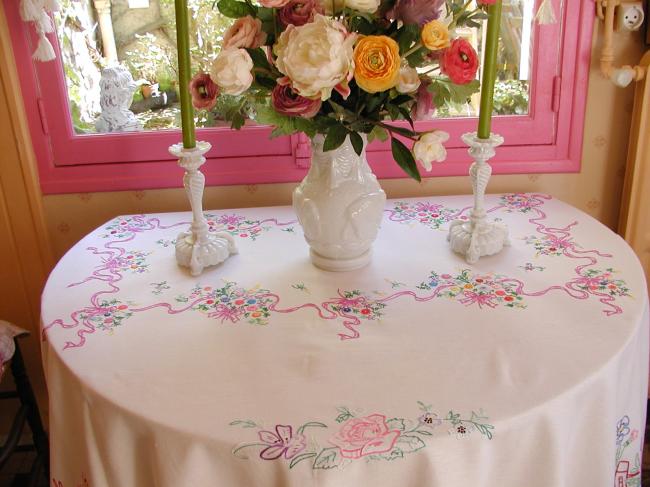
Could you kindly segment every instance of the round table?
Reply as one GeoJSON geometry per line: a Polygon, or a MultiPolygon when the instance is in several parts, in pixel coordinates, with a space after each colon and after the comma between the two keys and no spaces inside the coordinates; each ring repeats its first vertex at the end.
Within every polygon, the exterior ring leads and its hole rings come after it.
{"type": "Polygon", "coordinates": [[[174,239],[191,218],[185,213],[117,217],[88,235],[63,257],[48,280],[42,299],[44,359],[50,396],[53,483],[58,487],[148,487],[206,486],[297,487],[317,486],[486,487],[639,486],[648,374],[648,297],[643,272],[634,254],[621,238],[584,213],[539,193],[488,196],[489,214],[510,226],[511,247],[472,266],[449,250],[446,237],[450,220],[467,218],[472,199],[463,196],[389,201],[371,265],[353,273],[327,273],[311,266],[301,230],[290,207],[262,208],[208,212],[210,229],[235,235],[241,253],[194,278],[174,260],[174,239]]]}

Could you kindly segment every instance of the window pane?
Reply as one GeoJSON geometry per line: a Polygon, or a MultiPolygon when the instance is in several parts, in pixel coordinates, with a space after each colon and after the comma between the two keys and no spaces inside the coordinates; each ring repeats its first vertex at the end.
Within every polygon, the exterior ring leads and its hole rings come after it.
{"type": "MultiPolygon", "coordinates": [[[[156,130],[178,128],[180,124],[176,67],[174,5],[172,0],[62,0],[62,8],[56,19],[73,125],[77,134],[130,130],[156,130]],[[102,68],[118,61],[126,69],[106,74],[102,83],[102,68]],[[105,93],[102,106],[102,85],[105,93]]],[[[504,0],[499,59],[499,73],[495,96],[495,113],[503,115],[523,115],[529,112],[529,86],[534,0],[504,0]]],[[[215,0],[190,0],[191,19],[191,41],[194,69],[206,70],[218,51],[224,33],[233,21],[219,14],[215,0]]],[[[438,107],[437,117],[477,116],[479,96],[475,94],[468,104],[438,107]]],[[[219,116],[219,104],[211,113],[199,112],[196,116],[197,127],[226,126],[219,116]]],[[[477,28],[465,28],[456,32],[471,41],[481,56],[485,23],[477,28]]]]}

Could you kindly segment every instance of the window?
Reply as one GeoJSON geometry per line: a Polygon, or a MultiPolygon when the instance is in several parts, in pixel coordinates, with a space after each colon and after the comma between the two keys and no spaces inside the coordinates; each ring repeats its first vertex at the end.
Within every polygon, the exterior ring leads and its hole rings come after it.
{"type": "MultiPolygon", "coordinates": [[[[56,61],[45,63],[31,63],[34,35],[20,20],[17,1],[4,0],[12,37],[44,193],[178,187],[181,174],[167,148],[180,140],[175,74],[173,2],[169,0],[65,0],[56,20],[56,61]],[[95,122],[101,114],[99,91],[101,58],[120,61],[133,75],[135,92],[130,108],[138,121],[137,131],[100,133],[95,122]]],[[[500,149],[493,165],[495,173],[566,172],[579,170],[593,18],[588,2],[554,2],[560,23],[540,27],[532,21],[539,0],[504,0],[499,80],[496,87],[494,131],[504,136],[507,143],[500,149]]],[[[309,141],[303,136],[269,139],[271,128],[249,124],[237,133],[226,128],[217,113],[197,114],[198,140],[207,140],[214,146],[203,169],[209,184],[228,184],[299,181],[309,164],[309,141]]],[[[434,167],[431,176],[465,175],[470,161],[459,135],[476,129],[477,95],[464,105],[439,107],[435,121],[418,122],[420,130],[443,128],[451,133],[448,162],[434,167]]],[[[195,68],[213,52],[229,22],[213,8],[214,0],[190,0],[194,21],[193,49],[197,60],[195,68]]],[[[373,143],[369,148],[369,160],[379,177],[404,177],[392,158],[388,143],[373,143]]],[[[460,31],[481,51],[483,28],[460,31]]]]}

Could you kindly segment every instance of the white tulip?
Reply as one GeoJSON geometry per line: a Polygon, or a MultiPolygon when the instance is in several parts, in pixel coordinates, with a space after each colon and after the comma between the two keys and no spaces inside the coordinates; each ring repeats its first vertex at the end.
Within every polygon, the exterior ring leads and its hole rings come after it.
{"type": "Polygon", "coordinates": [[[421,163],[424,168],[429,172],[432,168],[432,162],[441,162],[446,159],[447,153],[443,143],[449,140],[449,133],[439,130],[434,130],[434,131],[423,134],[413,147],[413,153],[416,160],[421,163]]]}
{"type": "Polygon", "coordinates": [[[253,81],[252,69],[254,65],[250,56],[246,50],[242,48],[228,48],[222,50],[214,61],[210,71],[210,78],[221,88],[221,92],[230,95],[239,95],[246,91],[251,85],[253,81]]]}
{"type": "Polygon", "coordinates": [[[396,86],[397,91],[401,93],[412,93],[416,91],[419,87],[421,82],[416,69],[406,65],[400,68],[398,78],[398,82],[396,86]]]}

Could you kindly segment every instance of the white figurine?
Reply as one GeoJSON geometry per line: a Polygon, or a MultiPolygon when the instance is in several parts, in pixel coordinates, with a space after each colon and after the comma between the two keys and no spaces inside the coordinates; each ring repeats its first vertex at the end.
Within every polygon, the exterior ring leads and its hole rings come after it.
{"type": "Polygon", "coordinates": [[[124,67],[119,65],[103,68],[100,83],[100,104],[102,111],[100,117],[96,120],[95,124],[97,131],[102,133],[111,132],[116,132],[135,131],[142,130],[142,125],[135,116],[129,109],[133,99],[133,95],[137,87],[130,72],[124,67]]]}

